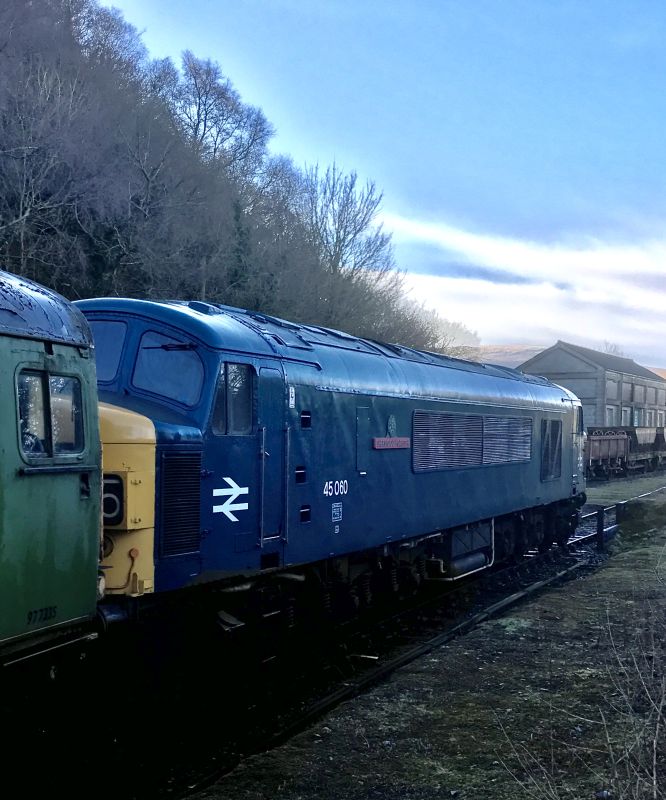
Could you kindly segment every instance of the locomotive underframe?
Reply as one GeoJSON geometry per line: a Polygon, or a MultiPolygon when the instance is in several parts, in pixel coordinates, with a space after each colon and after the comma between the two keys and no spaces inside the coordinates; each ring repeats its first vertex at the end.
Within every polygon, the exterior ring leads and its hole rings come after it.
{"type": "Polygon", "coordinates": [[[215,622],[221,631],[232,633],[266,623],[293,626],[301,620],[323,617],[344,619],[388,596],[411,594],[427,581],[453,581],[500,563],[516,560],[530,550],[544,550],[554,545],[564,545],[578,524],[580,506],[584,499],[582,495],[571,500],[534,508],[454,529],[434,532],[427,536],[301,566],[239,575],[170,593],[167,597],[151,594],[107,598],[99,610],[105,627],[130,620],[136,622],[167,613],[169,608],[187,608],[215,622]]]}

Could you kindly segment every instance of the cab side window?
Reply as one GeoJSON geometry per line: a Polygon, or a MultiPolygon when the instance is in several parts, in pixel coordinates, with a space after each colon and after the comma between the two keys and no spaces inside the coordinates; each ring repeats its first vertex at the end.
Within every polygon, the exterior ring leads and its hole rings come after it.
{"type": "Polygon", "coordinates": [[[18,393],[21,447],[25,455],[37,457],[49,455],[48,451],[45,388],[42,373],[30,371],[22,371],[18,378],[18,393]]]}
{"type": "Polygon", "coordinates": [[[109,320],[92,320],[90,323],[96,350],[96,358],[97,378],[99,382],[109,382],[114,380],[117,374],[128,327],[125,322],[109,320]]]}
{"type": "Polygon", "coordinates": [[[560,420],[549,420],[543,419],[542,424],[541,481],[557,479],[561,476],[562,440],[562,424],[560,420]]]}
{"type": "Polygon", "coordinates": [[[81,386],[79,380],[68,376],[58,376],[50,375],[49,380],[49,389],[53,451],[54,455],[83,452],[83,428],[81,386]]]}
{"type": "Polygon", "coordinates": [[[221,365],[213,409],[212,422],[212,431],[217,435],[248,435],[252,433],[253,427],[254,385],[254,371],[251,365],[227,363],[221,365]]]}
{"type": "Polygon", "coordinates": [[[27,458],[44,458],[81,453],[84,449],[83,408],[80,379],[70,376],[58,375],[36,370],[24,370],[19,373],[17,385],[21,449],[27,458]]]}
{"type": "Polygon", "coordinates": [[[204,379],[204,367],[193,343],[176,339],[153,331],[147,331],[141,338],[132,380],[134,386],[165,398],[192,407],[199,401],[204,379]]]}

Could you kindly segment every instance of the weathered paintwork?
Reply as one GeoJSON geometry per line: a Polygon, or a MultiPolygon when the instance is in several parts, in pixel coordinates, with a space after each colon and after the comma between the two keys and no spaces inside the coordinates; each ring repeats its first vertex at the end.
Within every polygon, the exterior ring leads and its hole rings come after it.
{"type": "Polygon", "coordinates": [[[92,345],[89,328],[82,313],[67,300],[49,289],[10,273],[0,272],[0,334],[87,347],[92,345]]]}
{"type": "Polygon", "coordinates": [[[144,416],[100,402],[100,433],[103,443],[103,463],[105,475],[117,476],[122,483],[118,486],[105,481],[104,504],[105,518],[113,523],[106,526],[102,566],[105,576],[105,589],[108,594],[142,594],[152,592],[154,587],[154,556],[155,452],[155,429],[152,421],[144,416]]]}
{"type": "MultiPolygon", "coordinates": [[[[156,466],[155,586],[158,591],[218,577],[310,562],[416,539],[442,530],[525,509],[574,499],[583,492],[582,431],[576,430],[575,396],[543,379],[505,368],[468,362],[354,338],[340,332],[293,324],[245,311],[201,303],[161,303],[103,298],[78,304],[94,326],[101,321],[122,321],[126,327],[121,356],[116,341],[112,343],[119,369],[104,368],[108,379],[99,383],[103,399],[144,415],[154,422],[157,443],[156,466]],[[530,461],[423,472],[414,470],[411,447],[374,446],[375,440],[412,439],[416,411],[524,417],[531,419],[532,455],[530,461]],[[173,341],[164,350],[197,353],[203,372],[200,394],[193,393],[190,379],[169,399],[132,382],[141,336],[150,330],[173,341]],[[217,378],[223,364],[250,364],[254,375],[253,430],[243,435],[216,435],[211,428],[217,378]],[[165,552],[165,500],[164,467],[174,455],[189,465],[189,495],[181,494],[175,508],[190,500],[189,513],[198,528],[187,552],[165,552]],[[563,440],[561,476],[543,481],[540,477],[541,420],[561,420],[563,440]]],[[[106,360],[105,348],[97,341],[101,364],[106,360]]]]}
{"type": "Polygon", "coordinates": [[[0,655],[67,632],[75,624],[95,616],[98,556],[100,539],[100,455],[94,358],[88,325],[81,313],[60,296],[11,275],[0,273],[0,414],[3,420],[0,434],[0,655]],[[42,434],[47,443],[53,442],[52,427],[64,438],[72,435],[74,421],[64,416],[68,406],[54,388],[61,379],[80,385],[80,407],[77,400],[77,424],[83,433],[81,447],[32,450],[27,447],[20,418],[18,380],[26,372],[47,389],[42,434]]]}

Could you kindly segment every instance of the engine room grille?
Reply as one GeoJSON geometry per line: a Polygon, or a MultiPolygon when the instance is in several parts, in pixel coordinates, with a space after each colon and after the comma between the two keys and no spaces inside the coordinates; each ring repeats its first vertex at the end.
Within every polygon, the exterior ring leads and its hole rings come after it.
{"type": "Polygon", "coordinates": [[[488,416],[484,418],[483,464],[497,464],[529,461],[531,456],[532,430],[532,420],[524,417],[506,417],[488,416]]]}
{"type": "Polygon", "coordinates": [[[201,452],[164,452],[161,459],[161,475],[159,504],[161,511],[161,544],[160,551],[162,556],[170,556],[199,551],[201,534],[200,527],[201,452]]]}
{"type": "Polygon", "coordinates": [[[514,463],[529,461],[531,457],[532,431],[532,419],[524,417],[507,417],[416,411],[413,418],[413,472],[437,471],[487,465],[514,463]]]}

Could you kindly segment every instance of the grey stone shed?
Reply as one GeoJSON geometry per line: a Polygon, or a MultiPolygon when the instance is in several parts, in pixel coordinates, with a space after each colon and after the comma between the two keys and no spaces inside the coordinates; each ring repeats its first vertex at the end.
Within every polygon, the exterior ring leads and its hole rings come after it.
{"type": "Polygon", "coordinates": [[[525,373],[543,376],[557,384],[566,387],[579,397],[583,406],[584,425],[588,428],[596,426],[641,426],[648,427],[663,426],[666,418],[666,380],[631,359],[586,348],[561,341],[516,367],[525,373]]]}

